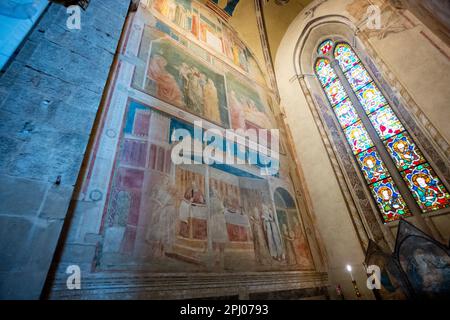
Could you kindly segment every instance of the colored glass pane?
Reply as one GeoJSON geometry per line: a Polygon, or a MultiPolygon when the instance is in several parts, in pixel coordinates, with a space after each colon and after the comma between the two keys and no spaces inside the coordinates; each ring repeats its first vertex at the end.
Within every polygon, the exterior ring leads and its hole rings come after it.
{"type": "Polygon", "coordinates": [[[349,69],[358,62],[359,62],[359,59],[353,51],[348,44],[341,43],[336,46],[334,53],[335,57],[344,73],[346,71],[349,69]]]}
{"type": "Polygon", "coordinates": [[[369,115],[369,118],[376,130],[378,134],[382,140],[389,138],[405,130],[401,123],[397,117],[389,106],[386,106],[382,108],[369,115]]]}
{"type": "Polygon", "coordinates": [[[377,204],[383,216],[384,222],[389,222],[397,220],[403,217],[412,216],[403,198],[400,194],[396,186],[391,178],[387,178],[370,185],[370,188],[377,204]]]}
{"type": "Polygon", "coordinates": [[[448,207],[450,206],[450,195],[439,179],[433,171],[429,164],[425,163],[416,167],[403,171],[402,175],[413,195],[418,205],[424,213],[448,207]]]}
{"type": "Polygon", "coordinates": [[[327,86],[325,87],[325,91],[328,98],[332,105],[334,105],[338,103],[344,99],[347,95],[339,79],[336,79],[336,80],[332,82],[327,86]]]}
{"type": "Polygon", "coordinates": [[[349,98],[348,98],[343,101],[334,107],[334,110],[337,117],[342,128],[345,128],[359,120],[359,117],[349,98]]]}
{"type": "Polygon", "coordinates": [[[389,173],[384,164],[375,147],[374,147],[364,151],[357,155],[357,159],[365,177],[369,184],[370,184],[389,177],[389,173]]]}
{"type": "Polygon", "coordinates": [[[327,59],[319,59],[316,64],[316,72],[322,85],[324,86],[330,83],[332,80],[336,79],[336,75],[330,64],[330,61],[327,59]]]}
{"type": "MultiPolygon", "coordinates": [[[[417,203],[423,212],[428,212],[450,207],[450,195],[446,188],[409,135],[398,118],[354,51],[348,44],[342,43],[335,46],[334,55],[341,69],[383,143],[408,186],[417,203]]],[[[395,221],[401,217],[412,216],[402,196],[399,192],[390,174],[373,143],[340,81],[328,60],[321,65],[316,65],[317,73],[347,139],[382,214],[385,222],[395,221]]],[[[333,43],[330,47],[318,48],[319,53],[330,53],[333,43]]]]}
{"type": "Polygon", "coordinates": [[[410,137],[405,133],[401,133],[385,141],[384,143],[390,155],[394,161],[398,169],[401,171],[420,164],[426,161],[423,156],[410,137]]]}
{"type": "Polygon", "coordinates": [[[326,40],[320,44],[318,48],[318,54],[322,54],[325,55],[329,52],[330,52],[333,47],[333,41],[329,40],[326,40]]]}
{"type": "Polygon", "coordinates": [[[387,102],[383,95],[376,86],[372,83],[371,83],[356,92],[356,94],[360,102],[367,114],[371,113],[381,107],[388,103],[387,102]]]}
{"type": "Polygon", "coordinates": [[[345,74],[350,84],[355,91],[359,90],[367,84],[372,81],[371,77],[370,76],[363,66],[359,63],[352,68],[348,71],[345,74]]]}
{"type": "Polygon", "coordinates": [[[345,135],[349,143],[352,148],[354,154],[357,154],[373,146],[373,143],[368,134],[366,130],[360,120],[354,124],[344,129],[345,135]]]}

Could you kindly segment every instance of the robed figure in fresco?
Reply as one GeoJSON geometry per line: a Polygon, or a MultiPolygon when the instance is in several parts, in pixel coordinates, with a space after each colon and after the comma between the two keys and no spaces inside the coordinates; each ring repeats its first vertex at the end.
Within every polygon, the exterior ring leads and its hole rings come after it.
{"type": "Polygon", "coordinates": [[[205,200],[204,196],[202,192],[198,187],[196,182],[194,180],[191,185],[186,191],[184,195],[184,199],[188,200],[191,204],[205,204],[205,200]]]}
{"type": "Polygon", "coordinates": [[[285,257],[281,238],[272,210],[265,204],[263,204],[262,216],[261,216],[263,223],[264,229],[266,236],[266,240],[268,245],[269,251],[273,259],[280,261],[284,260],[285,257]]]}
{"type": "MultiPolygon", "coordinates": [[[[180,228],[183,230],[191,230],[190,222],[192,224],[191,218],[198,217],[205,217],[205,211],[207,210],[205,198],[203,193],[197,185],[196,181],[192,181],[191,185],[187,189],[184,194],[184,198],[181,202],[179,210],[179,218],[181,222],[186,228],[180,228]]],[[[182,235],[185,236],[190,237],[187,233],[182,235]]]]}
{"type": "Polygon", "coordinates": [[[166,69],[168,62],[162,55],[158,54],[154,54],[150,60],[148,70],[148,76],[155,84],[158,97],[166,101],[174,104],[180,106],[183,104],[182,99],[182,93],[175,79],[166,69]]]}
{"type": "Polygon", "coordinates": [[[153,186],[150,196],[150,207],[149,213],[150,217],[147,224],[146,241],[151,244],[153,256],[163,256],[165,252],[169,251],[173,243],[176,231],[176,218],[177,191],[176,187],[171,183],[169,178],[165,177],[160,185],[153,186]]]}
{"type": "Polygon", "coordinates": [[[225,208],[224,203],[219,193],[215,188],[216,187],[211,187],[210,192],[210,210],[211,214],[210,223],[210,228],[209,228],[211,236],[213,249],[215,253],[215,269],[224,269],[224,254],[225,246],[228,241],[228,236],[226,227],[225,212],[225,208]]]}
{"type": "Polygon", "coordinates": [[[286,252],[286,254],[287,264],[292,265],[296,264],[297,262],[295,251],[295,247],[294,243],[295,239],[294,233],[292,230],[288,229],[288,225],[284,224],[282,226],[282,234],[285,246],[286,252]]]}
{"type": "Polygon", "coordinates": [[[196,67],[192,67],[190,71],[187,76],[188,78],[187,87],[186,106],[190,111],[196,114],[201,115],[203,114],[204,104],[204,86],[206,83],[206,78],[205,74],[201,73],[196,67]]]}
{"type": "Polygon", "coordinates": [[[204,87],[204,115],[207,119],[217,123],[221,123],[218,95],[217,90],[213,81],[208,78],[204,87]]]}
{"type": "Polygon", "coordinates": [[[259,264],[265,265],[266,264],[270,264],[270,256],[268,255],[268,251],[267,242],[265,238],[264,227],[259,208],[254,206],[251,210],[252,213],[250,217],[250,221],[255,254],[256,260],[259,264]]]}
{"type": "Polygon", "coordinates": [[[184,62],[182,62],[180,66],[175,68],[177,69],[179,74],[178,75],[179,80],[181,89],[185,100],[188,95],[188,91],[189,75],[191,72],[191,68],[184,62]]]}
{"type": "Polygon", "coordinates": [[[296,262],[298,266],[305,267],[312,267],[312,259],[309,247],[306,238],[299,221],[297,217],[293,217],[294,226],[293,230],[294,240],[294,248],[296,256],[296,262]]]}

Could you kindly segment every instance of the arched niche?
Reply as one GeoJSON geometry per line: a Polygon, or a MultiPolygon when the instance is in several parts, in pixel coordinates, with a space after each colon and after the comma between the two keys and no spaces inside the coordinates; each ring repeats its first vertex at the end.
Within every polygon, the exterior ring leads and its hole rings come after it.
{"type": "MultiPolygon", "coordinates": [[[[356,27],[351,21],[344,17],[337,15],[330,15],[314,19],[307,24],[300,35],[294,51],[293,60],[293,65],[302,90],[307,98],[308,105],[314,116],[316,124],[319,128],[323,128],[322,139],[325,143],[328,154],[332,160],[334,169],[349,207],[353,222],[363,246],[367,246],[367,239],[371,238],[385,245],[392,247],[395,229],[395,225],[385,226],[376,215],[377,210],[366,187],[361,182],[361,174],[355,169],[354,161],[342,144],[339,127],[335,125],[334,116],[315,76],[314,67],[317,56],[317,48],[325,39],[331,39],[335,42],[345,42],[351,45],[363,62],[377,85],[381,88],[389,103],[402,121],[428,156],[429,159],[439,159],[434,164],[444,181],[449,181],[449,169],[443,164],[448,162],[443,148],[438,145],[436,137],[431,134],[433,125],[428,121],[424,127],[423,120],[424,116],[411,99],[403,98],[408,95],[406,89],[401,86],[398,81],[391,81],[396,77],[374,50],[364,35],[360,36],[356,27]]],[[[433,224],[424,219],[415,217],[415,223],[438,238],[439,234],[434,228],[433,224]]]]}
{"type": "Polygon", "coordinates": [[[296,46],[296,50],[294,58],[294,65],[298,74],[314,74],[314,62],[318,45],[328,38],[333,37],[337,40],[345,41],[352,44],[355,38],[355,29],[350,25],[350,21],[342,17],[336,16],[326,19],[322,18],[310,23],[309,28],[303,32],[296,46]]]}
{"type": "Polygon", "coordinates": [[[311,266],[310,262],[311,260],[310,252],[299,214],[294,197],[287,190],[282,187],[277,187],[274,192],[274,201],[276,212],[276,216],[284,246],[286,258],[285,258],[288,264],[298,265],[304,268],[310,268],[311,266]]]}
{"type": "Polygon", "coordinates": [[[317,57],[317,48],[325,39],[331,39],[335,42],[346,42],[350,44],[360,52],[365,52],[364,46],[359,39],[355,36],[356,28],[350,20],[340,15],[329,15],[314,19],[307,23],[299,37],[294,50],[293,59],[293,66],[302,91],[307,98],[308,106],[313,115],[316,126],[323,129],[321,133],[321,139],[325,144],[328,155],[332,162],[332,166],[348,208],[352,222],[358,236],[362,248],[367,248],[368,240],[372,238],[386,247],[392,247],[394,240],[391,233],[374,214],[377,209],[370,201],[370,195],[363,184],[358,172],[353,165],[351,155],[347,154],[345,142],[338,134],[340,129],[334,122],[333,115],[315,74],[314,68],[317,57]]]}

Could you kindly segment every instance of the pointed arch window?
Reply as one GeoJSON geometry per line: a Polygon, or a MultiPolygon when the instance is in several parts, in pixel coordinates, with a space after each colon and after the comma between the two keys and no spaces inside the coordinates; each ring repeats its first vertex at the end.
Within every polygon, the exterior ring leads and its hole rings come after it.
{"type": "Polygon", "coordinates": [[[351,46],[345,42],[335,43],[330,39],[326,39],[318,47],[317,52],[318,56],[315,66],[315,72],[323,90],[329,101],[351,150],[385,222],[395,221],[402,217],[410,216],[415,212],[426,213],[437,210],[450,207],[450,195],[447,190],[399,119],[351,46]]]}

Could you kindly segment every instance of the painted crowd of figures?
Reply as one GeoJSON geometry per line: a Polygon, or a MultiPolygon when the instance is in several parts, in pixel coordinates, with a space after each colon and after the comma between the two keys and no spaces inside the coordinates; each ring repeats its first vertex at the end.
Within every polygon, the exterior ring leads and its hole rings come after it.
{"type": "MultiPolygon", "coordinates": [[[[254,79],[241,74],[228,65],[211,56],[208,52],[198,45],[193,43],[174,31],[171,27],[158,20],[154,26],[145,26],[142,43],[138,55],[143,63],[137,66],[133,82],[135,88],[205,119],[226,128],[241,129],[255,129],[262,128],[269,129],[274,127],[274,120],[268,107],[269,99],[265,89],[256,84],[254,79]]],[[[242,56],[233,46],[224,45],[225,51],[233,55],[242,56]]],[[[177,3],[176,7],[175,12],[186,10],[183,4],[177,3]]],[[[160,1],[161,9],[174,1],[160,1]]],[[[227,29],[223,29],[223,34],[228,34],[227,29]]],[[[260,81],[261,77],[256,78],[260,81]]]]}
{"type": "Polygon", "coordinates": [[[183,62],[176,68],[178,72],[177,79],[167,71],[166,67],[168,63],[166,59],[162,55],[154,54],[150,60],[147,75],[150,80],[154,81],[156,88],[156,93],[159,98],[178,106],[184,106],[191,112],[195,114],[201,115],[214,122],[221,123],[220,109],[217,90],[213,80],[207,76],[194,66],[189,66],[187,63],[183,62]]]}
{"type": "Polygon", "coordinates": [[[201,5],[194,1],[178,0],[155,0],[153,6],[154,11],[162,15],[164,19],[169,21],[209,46],[209,47],[222,54],[234,64],[246,72],[249,72],[251,68],[250,60],[254,59],[249,51],[245,46],[226,25],[213,16],[201,5]]]}
{"type": "MultiPolygon", "coordinates": [[[[184,113],[175,114],[162,103],[155,105],[159,111],[133,100],[127,109],[120,153],[116,160],[110,200],[107,205],[107,218],[103,231],[105,239],[100,249],[96,265],[100,268],[138,268],[155,271],[209,271],[240,270],[244,271],[309,270],[314,268],[309,247],[296,206],[279,208],[274,203],[267,180],[231,166],[224,168],[209,167],[205,165],[189,167],[174,165],[170,160],[171,147],[170,130],[179,123],[189,126],[184,113]]],[[[212,54],[174,27],[173,23],[198,35],[198,39],[214,45],[217,35],[225,54],[237,62],[244,59],[248,54],[224,38],[233,34],[228,29],[216,30],[212,24],[203,25],[207,17],[192,10],[191,1],[158,1],[153,2],[153,9],[160,13],[152,24],[144,26],[138,56],[139,62],[135,67],[132,83],[133,88],[173,106],[226,128],[247,129],[273,128],[273,117],[268,108],[269,94],[253,80],[212,54]]],[[[280,181],[281,185],[289,186],[291,181],[280,181]]]]}
{"type": "Polygon", "coordinates": [[[246,176],[230,167],[219,169],[204,165],[191,167],[187,165],[175,166],[170,160],[170,151],[173,146],[169,141],[170,129],[181,125],[178,120],[137,102],[131,102],[128,108],[120,150],[116,161],[103,232],[105,238],[99,252],[97,267],[104,268],[111,266],[118,268],[130,264],[140,268],[151,268],[156,272],[170,267],[172,271],[188,270],[274,270],[278,268],[299,269],[311,269],[313,265],[309,247],[292,197],[288,195],[290,206],[274,205],[267,181],[255,176],[246,176]]]}
{"type": "Polygon", "coordinates": [[[217,73],[204,63],[185,53],[168,39],[161,39],[152,42],[148,54],[146,74],[142,88],[151,95],[222,126],[237,129],[262,128],[273,128],[273,123],[261,96],[257,91],[244,81],[229,73],[223,74],[217,73]]]}
{"type": "MultiPolygon", "coordinates": [[[[214,258],[213,264],[215,268],[222,270],[225,266],[225,253],[233,250],[227,248],[227,244],[234,242],[251,242],[256,265],[271,265],[277,262],[281,265],[289,265],[306,268],[311,267],[311,263],[309,249],[296,213],[292,213],[292,227],[285,223],[281,224],[270,205],[263,203],[260,207],[244,208],[236,196],[224,197],[216,187],[211,186],[209,193],[209,207],[205,195],[204,186],[200,186],[195,179],[182,190],[174,184],[170,182],[168,178],[164,178],[162,183],[154,186],[151,193],[151,206],[149,210],[152,216],[148,221],[146,240],[153,247],[153,255],[160,258],[174,251],[177,239],[194,239],[202,241],[211,241],[214,258]],[[227,221],[227,216],[241,217],[240,222],[233,223],[242,225],[241,234],[236,236],[230,233],[229,226],[234,222],[227,221]]],[[[244,197],[243,193],[239,197],[244,197]]]]}

